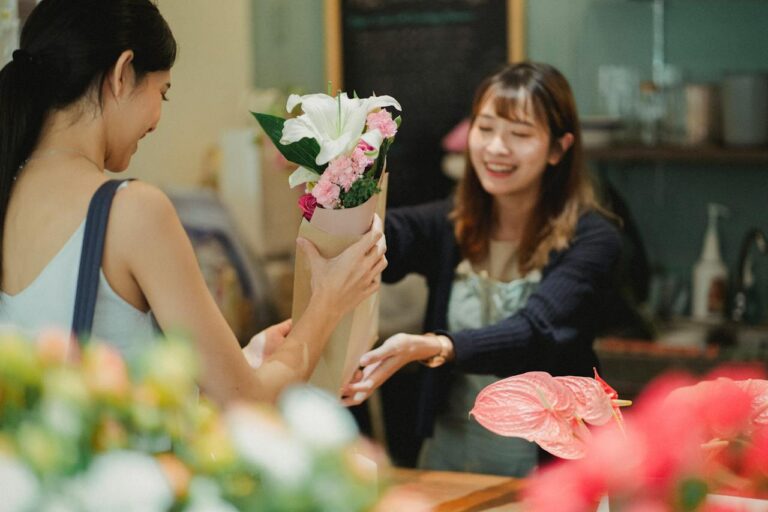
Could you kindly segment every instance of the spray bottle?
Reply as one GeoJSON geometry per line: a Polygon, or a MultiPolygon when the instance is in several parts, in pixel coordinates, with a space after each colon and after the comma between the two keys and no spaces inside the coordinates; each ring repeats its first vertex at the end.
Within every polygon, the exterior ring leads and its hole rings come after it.
{"type": "Polygon", "coordinates": [[[722,321],[724,317],[727,289],[728,270],[721,257],[717,225],[718,217],[726,215],[728,211],[725,206],[714,203],[708,203],[708,222],[701,254],[693,269],[693,300],[692,315],[696,320],[722,321]]]}

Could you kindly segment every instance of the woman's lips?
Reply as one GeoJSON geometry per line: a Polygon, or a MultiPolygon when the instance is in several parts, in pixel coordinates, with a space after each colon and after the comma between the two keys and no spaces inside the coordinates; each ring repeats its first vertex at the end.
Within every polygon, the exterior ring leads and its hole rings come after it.
{"type": "Polygon", "coordinates": [[[485,170],[492,176],[497,177],[502,177],[507,176],[512,173],[517,169],[517,165],[485,162],[485,170]]]}

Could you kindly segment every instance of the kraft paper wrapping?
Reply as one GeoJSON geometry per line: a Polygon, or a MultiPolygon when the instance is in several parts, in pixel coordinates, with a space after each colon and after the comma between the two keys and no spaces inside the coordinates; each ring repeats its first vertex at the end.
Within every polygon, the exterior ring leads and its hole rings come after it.
{"type": "MultiPolygon", "coordinates": [[[[378,291],[362,302],[351,312],[345,315],[331,335],[308,383],[339,396],[341,386],[350,380],[358,367],[360,357],[371,348],[378,338],[379,296],[378,291]]],[[[320,254],[327,258],[335,257],[359,239],[370,228],[375,212],[384,220],[388,174],[383,172],[379,182],[380,192],[358,207],[339,210],[316,209],[311,221],[302,220],[298,234],[315,244],[320,254]]],[[[292,312],[292,317],[296,323],[306,308],[311,294],[311,274],[304,252],[297,248],[296,254],[292,312]]],[[[339,301],[346,300],[340,296],[339,301]]]]}

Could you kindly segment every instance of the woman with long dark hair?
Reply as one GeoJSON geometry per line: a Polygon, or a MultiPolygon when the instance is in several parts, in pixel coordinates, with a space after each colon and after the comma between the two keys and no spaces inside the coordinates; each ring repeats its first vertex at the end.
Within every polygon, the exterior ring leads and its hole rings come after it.
{"type": "Polygon", "coordinates": [[[524,476],[538,463],[536,446],[519,439],[499,437],[487,431],[467,416],[479,391],[498,378],[541,369],[555,375],[591,375],[598,362],[592,346],[600,314],[600,305],[610,286],[611,270],[619,255],[620,235],[597,202],[584,163],[576,106],[567,80],[554,68],[545,64],[525,62],[514,64],[487,78],[478,88],[473,105],[465,175],[454,198],[442,202],[391,210],[386,220],[389,267],[382,277],[392,283],[413,272],[426,276],[429,295],[423,334],[396,334],[360,359],[364,369],[345,391],[348,405],[360,403],[397,370],[409,362],[419,361],[428,366],[420,399],[420,434],[431,438],[422,446],[419,465],[432,469],[493,473],[524,476]]]}
{"type": "MultiPolygon", "coordinates": [[[[86,215],[95,193],[109,181],[104,171],[125,171],[141,139],[156,128],[171,85],[170,71],[176,56],[176,43],[168,25],[151,0],[43,0],[34,8],[22,30],[20,47],[0,74],[0,321],[35,335],[47,327],[68,328],[79,321],[75,290],[91,259],[80,253],[90,235],[86,215]]],[[[129,358],[154,338],[153,316],[163,330],[180,330],[190,336],[202,362],[201,388],[220,404],[236,399],[272,400],[286,384],[308,378],[329,335],[343,314],[377,289],[379,274],[385,265],[380,228],[374,229],[335,259],[323,259],[308,241],[299,241],[311,261],[314,293],[304,316],[295,325],[285,322],[266,330],[269,346],[277,346],[271,358],[255,371],[249,367],[232,332],[207,289],[189,241],[169,199],[156,187],[140,182],[124,182],[114,195],[99,257],[104,256],[93,281],[97,287],[92,323],[86,333],[115,345],[129,358]]]]}

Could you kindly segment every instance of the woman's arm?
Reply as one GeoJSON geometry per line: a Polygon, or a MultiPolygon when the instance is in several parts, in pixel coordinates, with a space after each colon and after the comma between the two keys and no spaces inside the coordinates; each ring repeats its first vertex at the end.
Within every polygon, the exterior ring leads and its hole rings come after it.
{"type": "Polygon", "coordinates": [[[546,370],[572,351],[579,349],[576,345],[583,340],[584,330],[599,312],[597,308],[602,290],[608,285],[613,266],[619,255],[620,240],[616,229],[601,217],[591,214],[589,218],[583,218],[571,245],[552,266],[524,307],[515,314],[491,326],[452,333],[439,333],[450,340],[450,347],[444,351],[438,337],[400,333],[388,339],[378,348],[364,355],[360,363],[365,367],[356,380],[343,391],[348,405],[357,404],[364,400],[391,375],[405,364],[434,356],[441,352],[462,370],[471,373],[511,375],[533,370],[546,370]]]}
{"type": "Polygon", "coordinates": [[[323,259],[309,242],[299,243],[309,256],[313,274],[313,294],[302,319],[294,324],[285,341],[276,350],[270,361],[254,372],[247,363],[235,337],[209,292],[199,268],[192,246],[170,201],[160,190],[143,183],[133,183],[116,198],[112,213],[117,225],[114,231],[120,254],[124,256],[131,274],[142,291],[162,328],[167,331],[178,330],[188,334],[194,342],[202,364],[201,388],[218,403],[223,404],[239,399],[272,401],[288,383],[306,379],[317,361],[327,339],[342,316],[378,288],[378,275],[386,264],[383,245],[378,243],[382,231],[373,230],[337,257],[329,260],[323,259]]]}

